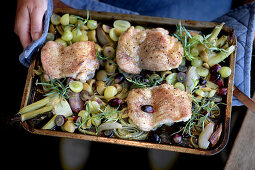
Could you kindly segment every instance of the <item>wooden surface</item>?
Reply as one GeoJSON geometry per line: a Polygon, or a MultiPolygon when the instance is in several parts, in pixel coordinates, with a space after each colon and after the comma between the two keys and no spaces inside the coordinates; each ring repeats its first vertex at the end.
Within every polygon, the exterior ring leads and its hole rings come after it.
{"type": "MultiPolygon", "coordinates": [[[[225,167],[225,170],[254,170],[255,168],[255,114],[250,110],[248,110],[246,115],[242,124],[242,126],[238,134],[225,167]]],[[[252,98],[255,99],[255,93],[252,98]]]]}

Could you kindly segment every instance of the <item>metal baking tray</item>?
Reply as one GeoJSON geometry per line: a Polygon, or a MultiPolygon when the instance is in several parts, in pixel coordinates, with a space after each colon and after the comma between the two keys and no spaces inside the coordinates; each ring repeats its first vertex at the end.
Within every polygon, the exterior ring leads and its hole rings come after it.
{"type": "MultiPolygon", "coordinates": [[[[150,143],[146,141],[141,141],[127,140],[116,138],[112,138],[96,136],[82,134],[76,133],[71,133],[59,131],[55,131],[38,129],[30,126],[28,122],[23,122],[22,125],[26,130],[32,133],[36,134],[52,136],[72,138],[76,139],[92,141],[109,143],[148,148],[164,150],[177,152],[194,154],[203,155],[213,155],[221,151],[226,145],[229,137],[231,116],[232,99],[233,91],[233,86],[234,74],[231,75],[227,80],[227,85],[228,89],[226,99],[226,103],[225,110],[221,112],[223,114],[223,127],[221,136],[217,146],[210,150],[197,149],[180,146],[161,144],[150,143]]],[[[188,29],[201,31],[207,33],[211,32],[212,30],[218,23],[183,20],[167,18],[163,18],[146,16],[136,15],[131,15],[114,13],[100,12],[90,11],[89,14],[93,19],[106,23],[113,23],[114,20],[120,19],[127,20],[134,24],[140,25],[146,27],[162,27],[167,29],[170,33],[174,32],[176,28],[176,24],[180,22],[188,29]]],[[[21,108],[33,102],[34,101],[35,85],[34,79],[35,75],[33,71],[40,56],[38,54],[34,54],[31,64],[29,68],[26,81],[21,104],[21,108]]],[[[54,9],[54,13],[58,13],[60,14],[67,13],[81,16],[86,18],[87,10],[79,10],[67,8],[58,8],[54,9]]],[[[235,52],[231,54],[225,62],[227,63],[234,73],[235,65],[235,52]]],[[[222,30],[223,33],[229,35],[233,35],[233,30],[226,26],[224,26],[222,30]]],[[[236,46],[236,38],[234,35],[234,43],[236,46]]]]}

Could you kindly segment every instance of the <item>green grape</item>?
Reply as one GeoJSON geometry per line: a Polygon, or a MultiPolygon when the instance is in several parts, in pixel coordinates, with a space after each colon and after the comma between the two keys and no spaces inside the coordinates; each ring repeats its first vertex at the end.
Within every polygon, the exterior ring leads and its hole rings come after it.
{"type": "Polygon", "coordinates": [[[64,30],[63,36],[62,34],[61,39],[63,39],[65,41],[71,41],[73,37],[73,35],[71,31],[70,30],[66,30],[65,32],[64,30]]]}
{"type": "Polygon", "coordinates": [[[113,65],[113,61],[111,60],[107,60],[105,64],[105,71],[108,73],[114,73],[117,68],[117,67],[114,63],[113,65]]]}
{"type": "Polygon", "coordinates": [[[103,81],[103,80],[107,78],[107,72],[104,70],[99,70],[96,75],[96,79],[99,80],[103,81]]]}
{"type": "Polygon", "coordinates": [[[47,32],[46,41],[46,42],[51,41],[53,41],[55,37],[55,35],[54,34],[49,32],[48,34],[47,32]]]}
{"type": "Polygon", "coordinates": [[[82,91],[83,89],[83,83],[79,81],[71,81],[69,84],[70,89],[74,92],[78,93],[82,91]]]}
{"type": "Polygon", "coordinates": [[[65,14],[61,17],[60,22],[62,25],[68,25],[69,23],[69,14],[65,14]]]}
{"type": "Polygon", "coordinates": [[[135,29],[145,30],[146,29],[142,26],[139,25],[135,26],[135,29]]]}
{"type": "Polygon", "coordinates": [[[51,17],[51,23],[54,25],[59,25],[60,23],[61,16],[60,18],[60,16],[54,13],[53,13],[51,17]]]}
{"type": "Polygon", "coordinates": [[[72,42],[76,42],[80,41],[80,37],[82,36],[82,32],[78,29],[74,29],[72,32],[73,38],[72,37],[72,42]]]}
{"type": "Polygon", "coordinates": [[[117,91],[116,87],[112,86],[109,86],[105,88],[104,93],[104,97],[107,99],[114,97],[117,93],[117,91]]]}
{"type": "Polygon", "coordinates": [[[226,78],[230,76],[231,74],[231,68],[227,67],[228,66],[223,66],[220,70],[219,72],[221,76],[221,77],[226,78]]]}
{"type": "Polygon", "coordinates": [[[191,39],[189,39],[189,43],[193,45],[197,44],[199,41],[203,41],[203,36],[198,34],[194,34],[196,35],[193,35],[191,39]]]}
{"type": "Polygon", "coordinates": [[[130,22],[129,22],[125,20],[116,20],[116,22],[115,20],[113,24],[114,28],[115,28],[121,31],[125,31],[131,26],[130,22]]]}
{"type": "Polygon", "coordinates": [[[114,41],[118,41],[119,37],[116,35],[115,28],[112,28],[109,33],[110,38],[114,41]]]}
{"type": "Polygon", "coordinates": [[[69,25],[65,26],[62,26],[63,30],[66,31],[67,30],[72,31],[73,27],[69,25]]]}
{"type": "Polygon", "coordinates": [[[67,42],[63,40],[60,38],[59,38],[54,41],[58,43],[59,43],[65,47],[67,46],[67,42]]]}
{"type": "Polygon", "coordinates": [[[88,20],[87,25],[88,28],[92,30],[96,29],[97,27],[97,21],[95,20],[88,20]]]}
{"type": "Polygon", "coordinates": [[[193,47],[190,52],[191,52],[191,55],[197,57],[199,54],[199,52],[197,48],[195,47],[193,47]]]}
{"type": "Polygon", "coordinates": [[[199,66],[201,67],[197,67],[196,70],[197,74],[202,77],[204,77],[208,76],[209,72],[210,71],[206,68],[199,66]]]}
{"type": "Polygon", "coordinates": [[[70,15],[69,18],[69,23],[72,24],[76,24],[77,20],[77,17],[74,15],[70,15]]]}
{"type": "Polygon", "coordinates": [[[79,37],[79,41],[88,41],[88,37],[86,33],[85,35],[84,33],[79,37]]]}
{"type": "Polygon", "coordinates": [[[78,114],[78,116],[82,118],[82,122],[83,121],[88,118],[89,114],[87,111],[83,110],[81,110],[78,114]]]}
{"type": "Polygon", "coordinates": [[[173,73],[169,75],[166,77],[166,80],[167,84],[172,84],[172,85],[176,83],[178,81],[177,78],[177,73],[173,73]]]}
{"type": "Polygon", "coordinates": [[[203,63],[201,59],[196,57],[197,58],[195,58],[191,61],[191,65],[195,67],[196,67],[202,66],[203,63]]]}
{"type": "Polygon", "coordinates": [[[174,88],[177,88],[183,91],[185,91],[185,87],[183,83],[178,82],[174,84],[174,88]]]}

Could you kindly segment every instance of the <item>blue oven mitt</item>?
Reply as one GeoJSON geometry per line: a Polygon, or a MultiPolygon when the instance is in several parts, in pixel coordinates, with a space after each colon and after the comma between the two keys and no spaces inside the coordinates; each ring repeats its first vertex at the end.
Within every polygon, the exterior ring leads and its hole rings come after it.
{"type": "MultiPolygon", "coordinates": [[[[234,84],[243,92],[249,97],[250,97],[250,79],[251,67],[252,49],[253,39],[255,28],[255,2],[248,4],[245,5],[232,10],[226,14],[221,17],[218,18],[214,21],[219,22],[225,22],[226,25],[233,29],[236,35],[237,39],[236,61],[235,68],[234,84]]],[[[237,98],[233,97],[232,104],[234,106],[239,106],[243,105],[237,98]]]]}
{"type": "MultiPolygon", "coordinates": [[[[251,63],[252,43],[252,39],[254,34],[255,22],[254,13],[255,15],[255,3],[251,3],[240,7],[229,12],[231,5],[231,0],[226,1],[216,0],[219,3],[209,4],[213,1],[204,0],[200,3],[191,3],[187,0],[180,1],[172,0],[163,0],[159,3],[155,4],[156,1],[150,0],[131,0],[127,1],[121,0],[101,0],[104,2],[100,2],[95,0],[61,0],[67,5],[73,8],[80,9],[85,9],[97,11],[101,11],[121,13],[132,14],[136,14],[156,16],[204,21],[211,21],[216,18],[216,22],[225,22],[230,27],[234,29],[237,36],[237,48],[235,80],[235,85],[248,96],[250,96],[250,75],[251,63]],[[223,17],[218,17],[225,13],[227,13],[223,17]],[[198,14],[195,9],[200,9],[198,14]],[[220,9],[215,11],[211,9],[220,9]],[[159,13],[155,11],[161,11],[159,13]]],[[[30,62],[30,58],[33,52],[38,48],[42,46],[45,41],[48,30],[49,23],[52,10],[52,0],[48,0],[48,8],[45,14],[44,29],[42,37],[28,46],[20,56],[21,63],[28,67],[30,62]]],[[[233,106],[238,106],[243,104],[233,97],[233,106]]]]}
{"type": "Polygon", "coordinates": [[[34,41],[27,46],[20,55],[19,58],[20,61],[24,66],[29,67],[30,63],[30,60],[33,53],[44,44],[48,31],[50,20],[51,15],[53,10],[53,5],[52,0],[48,0],[47,9],[44,15],[43,32],[41,37],[35,41],[34,41]]]}

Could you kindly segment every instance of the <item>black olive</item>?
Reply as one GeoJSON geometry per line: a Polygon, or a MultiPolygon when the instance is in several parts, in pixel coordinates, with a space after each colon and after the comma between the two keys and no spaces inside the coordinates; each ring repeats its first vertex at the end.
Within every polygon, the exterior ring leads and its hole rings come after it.
{"type": "Polygon", "coordinates": [[[153,113],[154,111],[153,106],[149,105],[143,105],[141,108],[142,111],[149,113],[153,113]]]}

